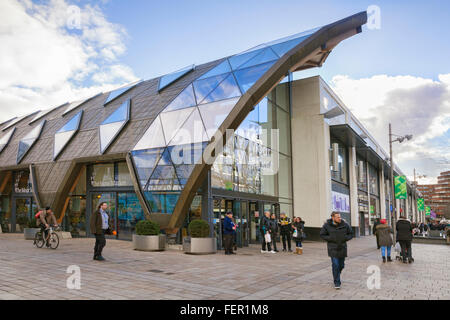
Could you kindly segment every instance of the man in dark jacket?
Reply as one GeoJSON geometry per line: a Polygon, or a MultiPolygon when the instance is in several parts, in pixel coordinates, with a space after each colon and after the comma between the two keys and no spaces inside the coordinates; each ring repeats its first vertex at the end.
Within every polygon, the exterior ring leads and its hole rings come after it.
{"type": "Polygon", "coordinates": [[[401,247],[401,252],[404,263],[410,263],[414,261],[412,257],[411,245],[413,237],[412,233],[413,229],[410,221],[408,221],[405,216],[401,216],[396,225],[397,235],[397,240],[401,247]]]}
{"type": "Polygon", "coordinates": [[[376,218],[376,221],[375,219],[372,231],[372,234],[376,236],[377,249],[380,249],[379,238],[378,232],[377,234],[376,232],[376,228],[380,223],[380,218],[376,218]]]}
{"type": "Polygon", "coordinates": [[[233,214],[232,212],[227,212],[223,223],[223,233],[225,252],[226,255],[235,254],[235,252],[233,252],[233,242],[234,236],[236,233],[236,226],[232,220],[233,214]]]}
{"type": "Polygon", "coordinates": [[[343,220],[341,218],[339,212],[333,212],[330,219],[327,220],[320,231],[320,237],[326,241],[327,241],[328,254],[331,259],[334,283],[336,289],[340,289],[341,284],[340,275],[345,265],[345,259],[347,256],[347,246],[346,242],[353,238],[353,232],[350,226],[343,220]]]}
{"type": "Polygon", "coordinates": [[[289,217],[286,217],[285,213],[280,213],[280,218],[278,222],[281,236],[283,244],[283,251],[286,251],[286,241],[287,243],[289,252],[292,252],[291,247],[291,239],[292,225],[289,217]]]}
{"type": "Polygon", "coordinates": [[[102,261],[105,260],[102,256],[102,251],[106,244],[105,234],[112,234],[113,227],[112,224],[112,220],[110,216],[109,211],[106,210],[108,206],[106,202],[102,202],[98,207],[98,209],[91,215],[90,220],[90,230],[95,236],[96,240],[94,250],[94,260],[102,261]]]}
{"type": "Polygon", "coordinates": [[[278,252],[276,243],[279,230],[279,228],[278,223],[275,212],[271,214],[270,223],[271,237],[273,250],[276,252],[278,252]]]}

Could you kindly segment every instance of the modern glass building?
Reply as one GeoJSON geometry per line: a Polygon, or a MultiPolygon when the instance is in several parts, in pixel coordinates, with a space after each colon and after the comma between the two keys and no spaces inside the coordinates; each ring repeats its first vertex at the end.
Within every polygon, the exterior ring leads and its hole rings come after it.
{"type": "MultiPolygon", "coordinates": [[[[110,92],[10,120],[0,125],[0,215],[3,232],[18,232],[26,220],[32,217],[38,208],[51,206],[65,229],[75,236],[90,236],[89,217],[100,202],[105,200],[109,204],[119,239],[130,239],[137,222],[145,218],[157,221],[172,241],[180,241],[186,233],[186,225],[193,219],[203,218],[210,223],[211,233],[217,236],[220,249],[221,219],[226,211],[232,211],[239,226],[237,240],[239,247],[259,240],[259,217],[266,211],[302,216],[302,209],[296,205],[296,164],[305,154],[296,155],[298,142],[305,138],[294,133],[294,91],[293,72],[322,66],[331,51],[342,41],[360,32],[367,19],[367,13],[363,12],[326,26],[263,44],[238,54],[197,66],[191,66],[154,79],[129,84],[110,92]]],[[[333,171],[333,180],[344,186],[349,174],[347,153],[343,147],[340,156],[340,172],[333,171]]],[[[368,167],[369,182],[377,173],[368,167]]],[[[379,185],[369,195],[376,198],[379,185]]],[[[343,191],[337,184],[332,190],[343,191]]]]}

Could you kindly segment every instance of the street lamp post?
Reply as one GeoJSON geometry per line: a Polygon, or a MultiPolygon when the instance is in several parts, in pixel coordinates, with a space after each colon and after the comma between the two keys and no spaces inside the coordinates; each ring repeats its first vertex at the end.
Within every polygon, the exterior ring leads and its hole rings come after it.
{"type": "Polygon", "coordinates": [[[402,143],[405,139],[409,140],[412,139],[412,135],[399,136],[394,141],[391,137],[395,134],[392,134],[392,127],[390,122],[389,124],[389,136],[390,158],[390,167],[391,186],[392,204],[393,212],[391,213],[392,217],[391,221],[392,225],[394,239],[396,239],[396,227],[395,229],[396,221],[396,211],[397,213],[396,206],[395,191],[394,170],[393,155],[392,148],[392,144],[393,142],[397,142],[402,143]]]}

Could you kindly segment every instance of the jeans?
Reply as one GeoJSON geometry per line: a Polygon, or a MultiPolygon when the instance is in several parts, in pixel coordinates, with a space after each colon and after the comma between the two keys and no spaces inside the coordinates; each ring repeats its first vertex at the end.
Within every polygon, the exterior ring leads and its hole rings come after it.
{"type": "Polygon", "coordinates": [[[95,234],[96,242],[95,241],[94,252],[94,256],[97,257],[102,256],[102,251],[106,244],[105,233],[105,229],[104,231],[103,229],[102,234],[95,234]]]}
{"type": "Polygon", "coordinates": [[[340,286],[341,284],[340,275],[345,266],[345,258],[332,258],[334,257],[331,258],[332,264],[332,270],[334,283],[336,286],[340,286]]]}
{"type": "Polygon", "coordinates": [[[296,247],[302,248],[302,241],[300,240],[295,240],[296,244],[296,247]]]}
{"type": "Polygon", "coordinates": [[[387,256],[390,257],[391,255],[391,246],[381,246],[381,249],[382,257],[386,257],[386,248],[387,250],[387,256]]]}
{"type": "Polygon", "coordinates": [[[288,245],[288,249],[291,250],[291,233],[289,232],[287,233],[281,233],[282,241],[283,245],[283,249],[286,250],[286,241],[288,245]]]}

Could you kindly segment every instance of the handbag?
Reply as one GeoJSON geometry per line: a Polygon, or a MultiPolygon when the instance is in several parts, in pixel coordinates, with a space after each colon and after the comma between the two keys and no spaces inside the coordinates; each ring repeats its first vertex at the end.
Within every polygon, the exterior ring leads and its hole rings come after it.
{"type": "Polygon", "coordinates": [[[264,237],[265,237],[265,239],[266,243],[270,243],[271,241],[271,237],[270,233],[266,233],[264,237]]]}
{"type": "Polygon", "coordinates": [[[298,231],[296,230],[294,230],[293,234],[293,238],[297,238],[298,236],[298,231]]]}

